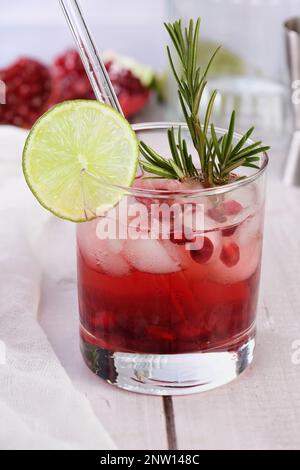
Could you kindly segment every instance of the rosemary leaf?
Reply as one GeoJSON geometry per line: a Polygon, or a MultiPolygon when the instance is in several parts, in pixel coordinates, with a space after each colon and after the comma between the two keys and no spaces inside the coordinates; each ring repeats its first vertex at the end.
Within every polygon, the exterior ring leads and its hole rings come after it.
{"type": "Polygon", "coordinates": [[[211,115],[216,97],[218,93],[216,89],[212,94],[210,99],[208,105],[206,112],[204,124],[204,130],[203,128],[204,135],[206,135],[209,127],[209,123],[210,121],[211,115]]]}
{"type": "Polygon", "coordinates": [[[228,129],[221,137],[217,136],[216,128],[211,121],[218,90],[213,91],[208,101],[206,109],[201,109],[202,101],[207,84],[209,71],[214,59],[220,48],[216,49],[205,68],[198,63],[199,52],[200,17],[195,24],[192,18],[184,29],[181,20],[164,24],[173,45],[178,59],[173,58],[171,48],[167,46],[167,53],[173,74],[178,86],[178,98],[188,129],[193,145],[198,155],[200,165],[197,169],[189,151],[186,139],[182,135],[182,129],[180,125],[177,136],[174,127],[168,130],[168,140],[172,159],[167,159],[160,155],[154,150],[142,142],[141,147],[141,154],[144,159],[141,163],[145,170],[157,177],[174,179],[197,178],[208,186],[221,185],[232,182],[232,172],[239,167],[259,168],[260,154],[270,149],[266,146],[262,146],[262,142],[255,142],[247,145],[248,141],[254,130],[253,126],[235,143],[235,130],[236,112],[232,112],[228,129]],[[204,116],[204,123],[200,119],[200,114],[204,116]]]}
{"type": "Polygon", "coordinates": [[[168,131],[168,136],[169,144],[173,157],[174,161],[178,167],[182,170],[184,170],[183,169],[177,147],[175,139],[175,132],[173,127],[169,130],[168,131]]]}
{"type": "Polygon", "coordinates": [[[172,173],[165,170],[157,166],[144,162],[142,162],[143,169],[147,172],[150,173],[155,174],[161,177],[161,178],[172,179],[177,179],[177,177],[175,173],[172,173]]]}

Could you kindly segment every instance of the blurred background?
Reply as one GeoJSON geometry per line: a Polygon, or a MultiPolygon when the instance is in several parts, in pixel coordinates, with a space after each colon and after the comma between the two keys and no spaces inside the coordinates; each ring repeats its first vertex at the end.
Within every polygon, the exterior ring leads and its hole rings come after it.
{"type": "MultiPolygon", "coordinates": [[[[228,118],[233,108],[237,110],[239,131],[243,131],[255,124],[257,136],[273,146],[273,151],[283,157],[286,152],[292,130],[290,90],[284,40],[283,23],[287,18],[300,15],[300,0],[154,0],[150,1],[130,0],[81,0],[81,4],[99,48],[104,57],[126,115],[134,122],[157,120],[182,120],[177,100],[176,88],[169,72],[165,48],[168,39],[163,27],[163,21],[180,18],[202,17],[200,58],[205,65],[217,45],[223,44],[211,71],[208,92],[216,87],[220,92],[214,111],[214,122],[221,127],[227,125],[228,118]]],[[[75,52],[65,53],[74,47],[72,38],[66,26],[58,1],[42,2],[38,0],[15,1],[0,0],[0,39],[1,43],[0,78],[8,83],[7,106],[0,106],[0,124],[10,123],[28,128],[45,108],[65,99],[87,97],[93,97],[75,52]],[[36,66],[33,79],[29,73],[28,58],[34,59],[43,64],[50,74],[36,66]],[[24,106],[28,95],[36,107],[24,106]],[[16,62],[22,57],[23,61],[16,62]]],[[[281,164],[278,160],[278,172],[281,164]]]]}
{"type": "MultiPolygon", "coordinates": [[[[92,29],[100,50],[113,49],[122,54],[129,54],[140,60],[159,68],[163,66],[165,57],[162,45],[166,39],[162,26],[168,2],[161,0],[144,1],[136,0],[81,0],[80,4],[92,29]]],[[[1,61],[2,65],[9,62],[19,54],[27,54],[45,61],[50,61],[65,48],[73,47],[73,42],[60,9],[58,0],[43,2],[39,0],[0,0],[1,16],[0,21],[1,29],[0,33],[1,45],[5,44],[1,53],[1,61]]]]}

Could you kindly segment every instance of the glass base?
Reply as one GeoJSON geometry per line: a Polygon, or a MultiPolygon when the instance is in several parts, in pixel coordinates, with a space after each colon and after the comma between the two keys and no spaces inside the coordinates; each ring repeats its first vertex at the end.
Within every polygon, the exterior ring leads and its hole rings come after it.
{"type": "Polygon", "coordinates": [[[255,345],[254,331],[252,337],[247,336],[246,341],[238,343],[238,347],[232,351],[220,351],[197,353],[164,355],[142,354],[115,352],[103,349],[88,342],[81,337],[81,352],[86,363],[92,371],[107,382],[120,388],[137,393],[162,396],[184,395],[202,392],[221,386],[233,380],[241,374],[252,362],[255,345]]]}

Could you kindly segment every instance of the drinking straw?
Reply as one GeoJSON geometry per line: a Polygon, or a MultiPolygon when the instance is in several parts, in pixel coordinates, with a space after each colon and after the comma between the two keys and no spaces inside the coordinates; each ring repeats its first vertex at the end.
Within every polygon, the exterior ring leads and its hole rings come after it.
{"type": "Polygon", "coordinates": [[[123,114],[121,107],[111,82],[105,66],[99,54],[94,41],[88,28],[77,0],[59,0],[66,19],[75,41],[83,64],[97,100],[106,104],[112,107],[120,113],[123,114]]]}
{"type": "MultiPolygon", "coordinates": [[[[95,43],[84,18],[82,11],[77,0],[59,0],[61,7],[78,49],[81,59],[97,100],[110,106],[123,115],[124,115],[110,79],[104,63],[101,58],[97,49],[95,43]]],[[[141,165],[139,164],[137,175],[143,175],[144,173],[141,165]]]]}

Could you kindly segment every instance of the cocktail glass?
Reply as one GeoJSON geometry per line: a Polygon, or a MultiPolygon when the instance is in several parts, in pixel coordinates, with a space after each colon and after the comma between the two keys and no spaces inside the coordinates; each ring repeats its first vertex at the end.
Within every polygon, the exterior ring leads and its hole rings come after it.
{"type": "MultiPolygon", "coordinates": [[[[263,233],[265,187],[265,171],[268,161],[267,154],[261,154],[259,170],[242,168],[241,178],[221,187],[205,188],[195,181],[180,182],[149,178],[149,175],[138,176],[132,188],[121,188],[107,182],[96,181],[101,192],[120,192],[120,204],[109,211],[100,205],[95,220],[77,225],[78,248],[78,277],[81,349],[85,361],[92,371],[111,384],[135,392],[159,395],[182,395],[211,389],[231,381],[245,370],[252,361],[255,344],[257,303],[259,290],[263,233]]],[[[169,154],[166,133],[171,124],[154,123],[135,126],[138,138],[157,149],[165,156],[169,154]]],[[[189,143],[189,133],[183,125],[183,135],[189,143]]],[[[224,130],[218,129],[218,136],[224,135],[224,130]]]]}

